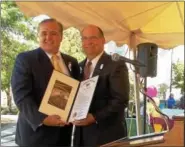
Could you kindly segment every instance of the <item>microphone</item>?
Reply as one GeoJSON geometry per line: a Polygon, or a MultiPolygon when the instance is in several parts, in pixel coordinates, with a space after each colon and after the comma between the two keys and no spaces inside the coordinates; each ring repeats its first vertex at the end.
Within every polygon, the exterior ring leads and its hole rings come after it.
{"type": "Polygon", "coordinates": [[[122,56],[116,53],[114,53],[114,55],[113,53],[111,57],[113,61],[117,61],[122,60],[131,64],[135,66],[141,66],[146,67],[146,65],[141,63],[140,62],[136,60],[132,60],[128,58],[122,56]]]}

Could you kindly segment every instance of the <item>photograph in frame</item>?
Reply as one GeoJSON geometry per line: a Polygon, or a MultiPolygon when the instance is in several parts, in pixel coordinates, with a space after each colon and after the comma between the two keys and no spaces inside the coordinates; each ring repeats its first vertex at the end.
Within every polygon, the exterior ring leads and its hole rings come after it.
{"type": "Polygon", "coordinates": [[[68,102],[68,99],[72,89],[72,87],[64,83],[57,80],[56,81],[52,90],[50,97],[48,101],[48,104],[52,105],[60,109],[65,110],[67,102],[68,102]]]}
{"type": "Polygon", "coordinates": [[[54,70],[49,81],[48,85],[43,98],[41,104],[39,108],[39,111],[45,114],[50,115],[58,115],[63,119],[61,120],[67,121],[70,114],[71,109],[78,90],[79,84],[80,82],[64,74],[54,70]]]}

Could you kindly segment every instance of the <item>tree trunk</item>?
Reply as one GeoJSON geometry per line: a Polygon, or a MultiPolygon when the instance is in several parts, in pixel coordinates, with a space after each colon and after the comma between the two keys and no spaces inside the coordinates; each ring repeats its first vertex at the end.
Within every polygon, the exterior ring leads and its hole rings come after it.
{"type": "Polygon", "coordinates": [[[166,92],[163,92],[163,100],[166,100],[166,92]]]}
{"type": "Polygon", "coordinates": [[[10,113],[12,109],[12,99],[10,93],[10,88],[9,88],[4,92],[6,92],[7,98],[7,106],[9,110],[10,113]]]}
{"type": "Polygon", "coordinates": [[[164,92],[163,95],[163,99],[165,102],[165,109],[167,107],[166,98],[166,92],[164,92]]]}

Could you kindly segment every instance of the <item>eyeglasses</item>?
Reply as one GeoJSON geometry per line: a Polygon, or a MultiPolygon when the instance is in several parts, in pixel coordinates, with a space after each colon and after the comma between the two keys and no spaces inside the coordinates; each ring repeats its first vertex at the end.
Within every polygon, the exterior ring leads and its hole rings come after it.
{"type": "Polygon", "coordinates": [[[93,36],[89,36],[91,37],[82,37],[82,41],[91,40],[91,41],[95,41],[99,39],[100,38],[102,37],[93,36]]]}

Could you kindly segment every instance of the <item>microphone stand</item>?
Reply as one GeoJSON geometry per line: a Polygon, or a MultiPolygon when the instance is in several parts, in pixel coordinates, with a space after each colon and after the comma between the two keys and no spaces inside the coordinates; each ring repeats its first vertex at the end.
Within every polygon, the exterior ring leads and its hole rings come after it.
{"type": "MultiPolygon", "coordinates": [[[[143,112],[144,110],[143,117],[143,134],[146,134],[146,118],[147,104],[147,98],[145,94],[143,94],[144,100],[144,108],[143,112]]],[[[146,94],[147,91],[147,77],[144,77],[144,90],[146,94]]]]}
{"type": "MultiPolygon", "coordinates": [[[[143,126],[142,129],[143,127],[143,134],[146,134],[146,121],[147,117],[146,116],[147,112],[146,114],[147,106],[147,98],[145,94],[143,94],[143,99],[144,97],[143,103],[144,101],[143,110],[143,124],[142,122],[143,126]]],[[[139,68],[144,65],[140,64],[138,67],[138,64],[134,65],[133,63],[131,64],[135,66],[135,72],[138,74],[139,74],[139,68]]],[[[147,77],[144,77],[144,91],[146,94],[147,90],[147,77]]]]}
{"type": "Polygon", "coordinates": [[[139,136],[143,134],[143,127],[142,129],[143,124],[141,120],[142,120],[140,112],[140,106],[139,91],[140,91],[139,88],[140,87],[139,84],[140,82],[138,78],[137,74],[139,74],[139,70],[141,66],[142,68],[143,64],[139,64],[139,62],[135,64],[132,62],[133,63],[129,63],[132,64],[134,66],[135,70],[134,73],[135,71],[135,76],[134,80],[135,78],[135,83],[134,87],[135,95],[134,93],[135,97],[135,101],[136,113],[136,123],[137,135],[139,136]]]}

